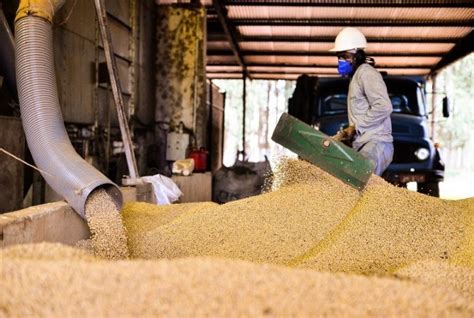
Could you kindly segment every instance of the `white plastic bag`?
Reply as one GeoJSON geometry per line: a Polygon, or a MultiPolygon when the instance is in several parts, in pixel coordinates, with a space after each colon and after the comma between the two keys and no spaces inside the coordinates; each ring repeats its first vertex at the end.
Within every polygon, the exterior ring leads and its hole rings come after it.
{"type": "Polygon", "coordinates": [[[157,174],[158,175],[141,177],[144,182],[151,183],[153,187],[153,189],[156,199],[158,205],[164,205],[169,204],[179,199],[182,194],[181,190],[178,187],[173,180],[163,175],[157,174]]]}

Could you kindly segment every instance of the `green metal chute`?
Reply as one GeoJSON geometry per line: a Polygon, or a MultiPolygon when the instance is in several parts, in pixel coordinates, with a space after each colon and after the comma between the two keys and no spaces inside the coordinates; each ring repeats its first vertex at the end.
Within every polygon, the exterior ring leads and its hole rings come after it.
{"type": "Polygon", "coordinates": [[[328,136],[286,113],[283,113],[272,135],[272,140],[276,142],[299,155],[302,159],[306,160],[322,169],[346,183],[360,190],[364,188],[374,170],[375,164],[354,150],[328,136]]]}

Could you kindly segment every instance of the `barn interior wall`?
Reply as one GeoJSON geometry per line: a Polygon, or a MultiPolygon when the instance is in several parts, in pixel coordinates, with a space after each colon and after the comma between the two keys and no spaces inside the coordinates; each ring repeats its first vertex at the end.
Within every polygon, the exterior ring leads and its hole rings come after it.
{"type": "MultiPolygon", "coordinates": [[[[194,131],[198,147],[209,147],[209,136],[210,106],[206,101],[205,59],[206,37],[206,9],[197,6],[175,7],[173,17],[181,14],[185,17],[193,17],[193,23],[186,22],[181,40],[169,43],[161,42],[165,37],[156,35],[158,25],[164,17],[158,16],[160,11],[154,0],[105,0],[109,25],[123,93],[124,106],[132,129],[140,175],[166,172],[166,162],[162,160],[166,154],[166,137],[171,121],[175,124],[183,121],[186,127],[194,131]],[[164,68],[157,68],[157,61],[172,57],[164,51],[180,53],[184,60],[183,66],[173,61],[173,72],[163,74],[164,68]],[[174,92],[173,103],[157,101],[158,91],[174,92]],[[177,75],[185,77],[181,87],[175,86],[172,91],[162,85],[168,82],[179,83],[177,75]],[[184,67],[185,71],[180,73],[177,67],[184,67]],[[157,53],[157,48],[167,49],[157,53]]],[[[115,182],[120,183],[122,175],[127,174],[125,156],[120,145],[121,137],[112,93],[108,84],[108,76],[95,8],[93,1],[67,1],[55,17],[53,46],[58,92],[63,118],[72,142],[78,153],[106,174],[115,182]]],[[[8,21],[12,28],[18,1],[4,3],[3,7],[8,21]]],[[[25,168],[25,193],[32,185],[32,169],[25,168]]],[[[25,145],[25,152],[19,156],[31,160],[25,145]]],[[[171,38],[174,33],[170,32],[167,36],[171,38]]]]}
{"type": "MultiPolygon", "coordinates": [[[[67,1],[56,17],[54,49],[56,58],[56,66],[59,94],[64,120],[69,126],[89,129],[93,136],[92,140],[88,140],[87,153],[82,145],[76,147],[80,154],[87,157],[113,180],[119,182],[122,175],[127,173],[124,155],[120,148],[121,139],[114,99],[108,83],[108,76],[102,42],[98,28],[95,6],[85,1],[67,1]]],[[[147,148],[154,143],[153,128],[155,105],[155,79],[154,75],[155,49],[154,21],[156,14],[154,0],[126,0],[116,1],[106,0],[105,5],[107,10],[108,20],[123,96],[124,106],[134,133],[139,169],[141,174],[147,173],[147,148]]]]}

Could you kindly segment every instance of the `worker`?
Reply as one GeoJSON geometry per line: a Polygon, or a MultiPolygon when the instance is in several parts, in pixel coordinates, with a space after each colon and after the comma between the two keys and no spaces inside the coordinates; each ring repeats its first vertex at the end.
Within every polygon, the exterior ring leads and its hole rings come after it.
{"type": "Polygon", "coordinates": [[[367,57],[364,50],[367,46],[366,38],[359,29],[351,27],[346,27],[338,34],[335,41],[335,47],[329,51],[336,52],[338,59],[338,71],[340,75],[350,78],[349,89],[347,99],[349,126],[336,134],[333,138],[344,142],[376,164],[374,173],[380,176],[392,161],[394,150],[390,115],[392,111],[392,105],[388,95],[387,88],[380,73],[374,67],[375,63],[373,59],[367,57]]]}

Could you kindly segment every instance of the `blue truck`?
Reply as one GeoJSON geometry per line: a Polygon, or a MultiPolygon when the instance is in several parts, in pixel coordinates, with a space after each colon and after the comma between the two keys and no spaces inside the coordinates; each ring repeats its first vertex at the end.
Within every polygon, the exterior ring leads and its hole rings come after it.
{"type": "MultiPolygon", "coordinates": [[[[400,186],[406,186],[408,182],[417,182],[417,192],[439,197],[439,182],[443,181],[445,168],[438,149],[429,136],[428,125],[428,113],[423,79],[419,78],[384,76],[384,78],[393,107],[392,119],[392,132],[394,139],[394,154],[393,161],[383,174],[382,177],[391,183],[400,186]]],[[[297,85],[293,94],[289,101],[289,113],[311,125],[328,135],[334,135],[342,128],[348,126],[347,105],[347,96],[349,80],[342,78],[320,78],[303,75],[298,78],[297,85]]],[[[443,112],[445,116],[449,116],[447,105],[443,104],[443,112]]]]}

